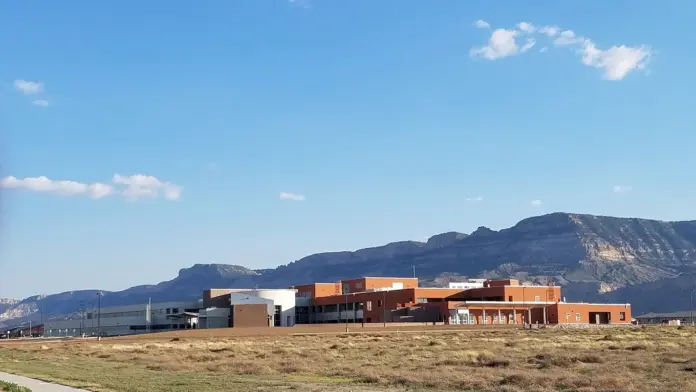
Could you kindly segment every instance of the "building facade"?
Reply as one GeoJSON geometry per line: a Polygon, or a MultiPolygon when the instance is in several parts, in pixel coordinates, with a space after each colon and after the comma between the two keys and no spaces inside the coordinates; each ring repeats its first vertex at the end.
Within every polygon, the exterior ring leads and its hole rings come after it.
{"type": "Polygon", "coordinates": [[[295,320],[295,290],[287,289],[248,290],[242,289],[211,289],[203,292],[201,299],[192,301],[154,303],[102,308],[88,311],[70,319],[45,321],[43,328],[43,335],[49,337],[84,336],[117,336],[166,331],[173,331],[206,328],[294,326],[295,320]]]}
{"type": "Polygon", "coordinates": [[[562,298],[560,286],[540,286],[522,285],[516,280],[475,280],[453,283],[448,288],[420,288],[416,278],[368,278],[343,280],[335,283],[316,283],[291,287],[297,291],[296,308],[296,323],[351,323],[438,322],[450,324],[631,324],[631,308],[629,304],[605,304],[569,303],[562,298]]]}

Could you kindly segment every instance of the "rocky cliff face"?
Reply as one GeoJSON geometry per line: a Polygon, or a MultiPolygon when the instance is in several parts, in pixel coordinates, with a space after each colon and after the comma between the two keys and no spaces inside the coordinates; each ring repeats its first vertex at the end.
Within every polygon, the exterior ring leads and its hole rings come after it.
{"type": "MultiPolygon", "coordinates": [[[[466,276],[495,278],[516,277],[521,280],[542,283],[555,282],[564,286],[564,295],[570,300],[632,302],[635,313],[688,309],[688,287],[695,287],[692,275],[696,270],[696,221],[672,222],[563,213],[555,213],[526,219],[509,228],[497,231],[481,227],[469,235],[453,232],[433,236],[426,242],[406,241],[350,252],[334,252],[315,254],[275,269],[253,270],[234,265],[200,264],[181,270],[175,279],[155,285],[134,287],[120,292],[105,292],[103,306],[142,303],[150,297],[154,301],[197,298],[203,289],[213,287],[280,287],[309,282],[333,282],[342,278],[372,275],[411,276],[414,267],[423,284],[439,284],[466,276]],[[670,301],[654,300],[663,296],[671,292],[670,301]]],[[[63,293],[42,298],[33,297],[7,306],[4,314],[36,316],[37,309],[44,309],[44,315],[74,312],[81,301],[88,303],[95,302],[96,290],[63,293]]]]}

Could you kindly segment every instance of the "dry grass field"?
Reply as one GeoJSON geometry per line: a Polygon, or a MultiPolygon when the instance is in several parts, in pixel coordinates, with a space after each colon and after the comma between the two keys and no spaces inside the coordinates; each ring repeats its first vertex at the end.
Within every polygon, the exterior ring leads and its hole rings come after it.
{"type": "Polygon", "coordinates": [[[515,329],[391,332],[374,330],[369,333],[277,336],[177,337],[152,335],[149,339],[23,343],[0,346],[0,370],[98,391],[266,391],[276,390],[349,392],[385,391],[696,391],[696,327],[649,327],[641,328],[519,330],[515,329]]]}

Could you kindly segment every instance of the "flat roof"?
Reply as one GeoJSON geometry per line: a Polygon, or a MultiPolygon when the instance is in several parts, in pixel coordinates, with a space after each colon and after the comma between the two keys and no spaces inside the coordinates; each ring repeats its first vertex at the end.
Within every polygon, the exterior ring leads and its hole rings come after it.
{"type": "Polygon", "coordinates": [[[689,311],[681,311],[664,313],[660,313],[652,312],[638,316],[633,317],[637,319],[654,318],[691,318],[693,314],[696,317],[696,311],[692,311],[688,310],[689,311]]]}
{"type": "Polygon", "coordinates": [[[487,305],[491,304],[500,305],[551,305],[559,302],[555,302],[527,301],[470,301],[457,301],[455,300],[451,302],[460,302],[465,304],[478,305],[487,305]]]}

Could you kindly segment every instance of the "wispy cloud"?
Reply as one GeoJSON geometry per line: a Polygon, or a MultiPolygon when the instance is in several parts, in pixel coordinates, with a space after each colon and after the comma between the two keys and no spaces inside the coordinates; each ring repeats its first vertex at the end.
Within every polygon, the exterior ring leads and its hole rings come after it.
{"type": "Polygon", "coordinates": [[[138,174],[127,176],[123,176],[115,173],[112,180],[113,183],[125,186],[125,189],[120,193],[129,200],[136,200],[143,197],[152,198],[162,196],[168,200],[179,200],[182,192],[182,187],[174,183],[161,181],[153,176],[138,174]]]}
{"type": "Polygon", "coordinates": [[[466,200],[468,202],[482,202],[484,200],[482,196],[478,196],[476,197],[467,197],[466,200]]]}
{"type": "Polygon", "coordinates": [[[632,189],[632,187],[628,185],[614,185],[613,188],[613,192],[616,193],[626,193],[631,191],[632,189]]]}
{"type": "Polygon", "coordinates": [[[485,29],[490,28],[490,24],[488,22],[480,19],[473,23],[476,28],[485,29]]]}
{"type": "MultiPolygon", "coordinates": [[[[622,80],[630,73],[636,70],[645,69],[654,52],[651,48],[645,45],[635,46],[615,45],[605,49],[598,48],[594,41],[578,34],[571,30],[564,30],[555,25],[537,26],[527,22],[521,22],[511,29],[498,28],[494,30],[485,45],[474,47],[470,50],[471,57],[494,60],[517,55],[527,52],[537,41],[534,37],[549,40],[554,47],[570,47],[576,55],[580,57],[582,64],[602,70],[602,78],[608,80],[622,80]],[[525,44],[519,44],[523,36],[527,36],[525,44]]],[[[548,47],[544,46],[540,52],[548,51],[548,47]]]]}
{"type": "Polygon", "coordinates": [[[47,107],[49,106],[49,102],[46,100],[41,99],[37,99],[32,102],[33,105],[41,107],[47,107]]]}
{"type": "Polygon", "coordinates": [[[102,183],[83,183],[67,180],[52,180],[44,176],[19,179],[13,176],[9,176],[2,179],[1,185],[5,188],[23,189],[35,192],[51,193],[53,194],[69,196],[82,195],[96,199],[100,199],[111,194],[114,188],[111,185],[102,183]]]}
{"type": "Polygon", "coordinates": [[[538,200],[535,200],[531,201],[531,205],[534,207],[538,207],[542,205],[542,201],[537,199],[538,200]]]}
{"type": "Polygon", "coordinates": [[[288,4],[289,3],[292,5],[297,6],[303,8],[309,8],[311,7],[311,3],[310,0],[288,0],[288,4]]]}
{"type": "Polygon", "coordinates": [[[114,174],[111,184],[98,182],[92,183],[86,183],[69,180],[53,180],[45,176],[35,177],[29,177],[21,179],[11,176],[3,178],[0,184],[3,188],[14,189],[24,189],[32,192],[47,193],[66,196],[85,196],[95,199],[101,199],[107,196],[120,195],[129,200],[136,200],[142,197],[155,197],[162,196],[168,200],[179,200],[183,188],[170,182],[163,182],[152,176],[141,175],[123,176],[114,174]]]}
{"type": "Polygon", "coordinates": [[[281,192],[279,196],[280,199],[283,200],[304,201],[305,201],[305,196],[301,194],[298,194],[286,192],[281,192]]]}
{"type": "Polygon", "coordinates": [[[14,81],[13,85],[16,90],[26,95],[31,95],[39,93],[43,91],[43,84],[39,82],[28,81],[19,79],[14,81]]]}

